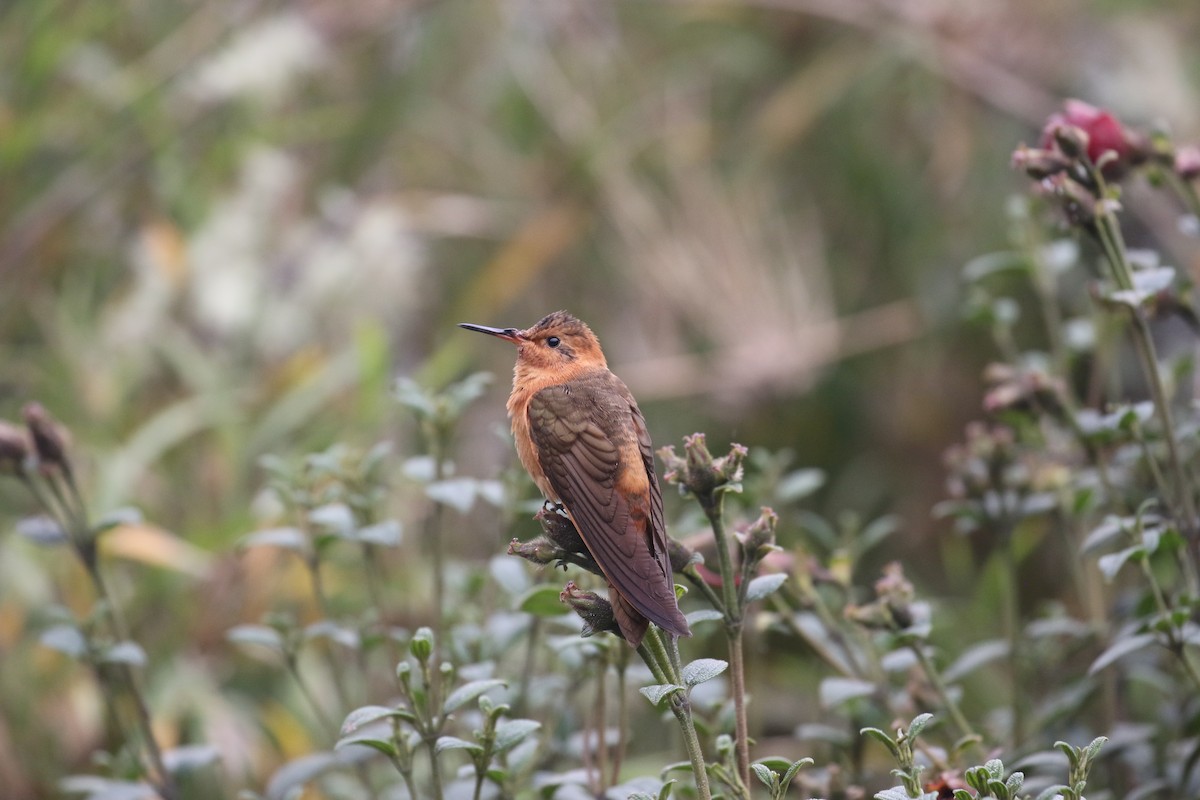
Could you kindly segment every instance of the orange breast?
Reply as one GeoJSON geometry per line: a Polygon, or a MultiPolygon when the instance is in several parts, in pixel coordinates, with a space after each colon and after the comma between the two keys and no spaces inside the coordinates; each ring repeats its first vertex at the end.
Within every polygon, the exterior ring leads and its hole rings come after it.
{"type": "Polygon", "coordinates": [[[515,445],[519,459],[539,489],[547,499],[558,502],[558,498],[550,485],[540,464],[531,434],[528,415],[528,405],[533,395],[543,387],[514,389],[507,403],[507,409],[511,419],[511,424],[515,445]]]}

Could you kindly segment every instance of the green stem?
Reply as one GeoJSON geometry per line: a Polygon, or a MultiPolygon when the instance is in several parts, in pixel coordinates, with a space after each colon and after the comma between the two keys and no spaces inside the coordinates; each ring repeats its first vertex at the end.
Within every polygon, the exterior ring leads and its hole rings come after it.
{"type": "Polygon", "coordinates": [[[683,734],[685,748],[692,766],[698,797],[702,800],[711,800],[711,793],[704,758],[691,713],[690,703],[683,693],[677,693],[671,697],[671,708],[679,723],[683,734]]]}
{"type": "Polygon", "coordinates": [[[615,667],[617,681],[618,723],[618,742],[612,765],[610,785],[619,785],[621,768],[626,746],[626,740],[629,723],[629,707],[627,693],[626,673],[628,662],[628,648],[620,647],[617,651],[615,667]]]}
{"type": "Polygon", "coordinates": [[[958,705],[951,696],[945,683],[940,674],[922,648],[920,642],[911,642],[908,646],[913,652],[955,726],[959,731],[961,738],[974,740],[977,748],[980,737],[971,727],[958,705]]]}
{"type": "Polygon", "coordinates": [[[735,750],[738,775],[744,786],[750,786],[750,770],[748,724],[746,711],[742,633],[744,609],[736,580],[729,539],[725,526],[723,511],[724,492],[698,498],[712,528],[718,556],[724,604],[726,637],[729,648],[731,693],[734,701],[735,719],[735,750]]]}
{"type": "Polygon", "coordinates": [[[1022,673],[1018,575],[1018,565],[1014,550],[1013,536],[1010,528],[1004,535],[1003,553],[1005,561],[1005,601],[1004,621],[1008,644],[1009,670],[1012,681],[1011,702],[1012,721],[1011,726],[1012,743],[1014,748],[1020,745],[1023,737],[1024,712],[1023,703],[1024,690],[1022,673]]]}
{"type": "Polygon", "coordinates": [[[436,750],[436,745],[437,735],[425,739],[425,744],[429,754],[431,772],[432,794],[435,800],[443,800],[443,781],[440,764],[436,750]]]}

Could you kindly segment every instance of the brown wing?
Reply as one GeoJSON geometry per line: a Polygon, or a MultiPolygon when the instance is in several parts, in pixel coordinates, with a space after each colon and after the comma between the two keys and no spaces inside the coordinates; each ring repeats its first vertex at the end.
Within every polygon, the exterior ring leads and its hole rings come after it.
{"type": "Polygon", "coordinates": [[[570,514],[590,552],[616,591],[642,614],[668,631],[682,635],[691,633],[676,603],[666,548],[661,497],[653,471],[652,455],[642,418],[623,384],[606,372],[542,390],[533,396],[528,409],[530,428],[539,461],[546,478],[570,514]]]}

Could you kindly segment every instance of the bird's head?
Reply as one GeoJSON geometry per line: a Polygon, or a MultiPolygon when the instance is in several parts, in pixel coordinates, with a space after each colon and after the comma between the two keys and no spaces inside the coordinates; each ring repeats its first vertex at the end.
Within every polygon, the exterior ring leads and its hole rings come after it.
{"type": "Polygon", "coordinates": [[[587,325],[566,311],[557,311],[548,315],[534,325],[526,329],[506,328],[495,328],[460,322],[461,328],[488,334],[514,343],[517,347],[517,371],[532,375],[542,375],[566,378],[596,367],[607,368],[606,361],[597,338],[587,325]]]}

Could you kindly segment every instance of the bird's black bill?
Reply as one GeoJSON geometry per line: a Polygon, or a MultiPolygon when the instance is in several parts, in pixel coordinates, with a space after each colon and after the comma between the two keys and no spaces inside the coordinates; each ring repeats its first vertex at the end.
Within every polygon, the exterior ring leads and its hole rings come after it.
{"type": "Polygon", "coordinates": [[[488,334],[511,342],[518,343],[522,341],[518,329],[512,328],[498,328],[478,325],[467,323],[459,323],[459,327],[468,330],[488,334]]]}

